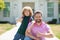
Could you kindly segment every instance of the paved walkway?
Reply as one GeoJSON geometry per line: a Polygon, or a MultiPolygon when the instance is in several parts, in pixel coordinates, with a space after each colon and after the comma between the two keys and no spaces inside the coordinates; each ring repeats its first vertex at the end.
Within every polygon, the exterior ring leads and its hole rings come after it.
{"type": "Polygon", "coordinates": [[[8,31],[1,35],[0,36],[0,40],[13,40],[14,36],[16,33],[19,27],[19,25],[22,23],[18,23],[17,26],[18,27],[15,27],[12,29],[8,31]]]}

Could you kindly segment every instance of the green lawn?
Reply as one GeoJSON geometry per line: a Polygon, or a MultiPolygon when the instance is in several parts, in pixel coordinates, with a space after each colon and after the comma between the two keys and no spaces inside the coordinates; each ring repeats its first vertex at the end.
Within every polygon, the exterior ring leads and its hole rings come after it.
{"type": "Polygon", "coordinates": [[[60,40],[60,24],[48,24],[50,25],[53,32],[60,40]]]}
{"type": "Polygon", "coordinates": [[[0,24],[0,35],[7,31],[8,30],[12,29],[13,27],[13,25],[9,24],[0,24]]]}

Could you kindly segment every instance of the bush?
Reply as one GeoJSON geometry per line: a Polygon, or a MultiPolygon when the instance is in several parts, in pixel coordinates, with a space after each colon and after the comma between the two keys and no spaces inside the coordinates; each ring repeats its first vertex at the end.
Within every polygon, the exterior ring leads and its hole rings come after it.
{"type": "Polygon", "coordinates": [[[48,21],[48,24],[56,24],[57,23],[57,19],[52,19],[52,21],[48,21]]]}
{"type": "Polygon", "coordinates": [[[0,21],[0,23],[10,23],[7,21],[0,21]]]}

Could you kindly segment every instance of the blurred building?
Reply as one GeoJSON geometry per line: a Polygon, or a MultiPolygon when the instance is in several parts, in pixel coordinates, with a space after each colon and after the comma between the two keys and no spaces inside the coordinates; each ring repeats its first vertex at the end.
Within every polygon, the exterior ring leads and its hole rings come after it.
{"type": "Polygon", "coordinates": [[[60,5],[59,0],[4,0],[6,5],[6,8],[2,11],[0,11],[0,21],[9,21],[11,23],[15,23],[15,21],[17,17],[21,17],[22,15],[21,11],[22,13],[22,8],[25,6],[30,6],[34,12],[36,10],[41,10],[43,13],[43,20],[47,22],[52,20],[53,19],[57,19],[57,23],[60,23],[60,5]]]}

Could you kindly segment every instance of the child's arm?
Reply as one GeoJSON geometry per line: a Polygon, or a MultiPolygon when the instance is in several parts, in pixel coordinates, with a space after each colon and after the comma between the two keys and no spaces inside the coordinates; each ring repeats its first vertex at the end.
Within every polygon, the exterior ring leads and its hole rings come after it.
{"type": "Polygon", "coordinates": [[[36,37],[35,37],[31,34],[30,30],[26,30],[26,36],[27,36],[33,39],[36,39],[36,37]]]}
{"type": "Polygon", "coordinates": [[[43,36],[49,38],[53,38],[54,36],[51,30],[51,29],[47,32],[49,33],[44,34],[44,33],[37,32],[37,37],[43,36]]]}
{"type": "Polygon", "coordinates": [[[28,23],[28,27],[26,31],[26,36],[28,36],[33,39],[38,39],[31,34],[31,30],[34,24],[33,22],[29,24],[28,23]]]}

